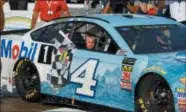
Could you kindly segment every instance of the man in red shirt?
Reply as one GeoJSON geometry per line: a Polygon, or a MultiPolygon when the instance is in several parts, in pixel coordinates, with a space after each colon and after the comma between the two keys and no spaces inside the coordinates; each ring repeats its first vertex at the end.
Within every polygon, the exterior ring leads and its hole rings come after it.
{"type": "Polygon", "coordinates": [[[58,18],[62,16],[61,14],[63,13],[64,16],[70,16],[69,8],[68,7],[66,3],[66,0],[37,0],[35,3],[34,12],[32,18],[31,29],[35,28],[38,17],[39,15],[41,20],[41,21],[46,22],[48,22],[54,19],[58,18]]]}

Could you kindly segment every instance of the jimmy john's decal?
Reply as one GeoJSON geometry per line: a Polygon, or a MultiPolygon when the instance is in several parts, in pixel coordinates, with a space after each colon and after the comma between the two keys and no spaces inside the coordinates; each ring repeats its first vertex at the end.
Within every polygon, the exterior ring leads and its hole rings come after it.
{"type": "Polygon", "coordinates": [[[133,65],[135,64],[136,60],[137,59],[131,58],[124,58],[123,62],[122,63],[122,73],[121,77],[120,88],[123,90],[131,91],[132,89],[131,78],[131,74],[133,70],[133,65]]]}

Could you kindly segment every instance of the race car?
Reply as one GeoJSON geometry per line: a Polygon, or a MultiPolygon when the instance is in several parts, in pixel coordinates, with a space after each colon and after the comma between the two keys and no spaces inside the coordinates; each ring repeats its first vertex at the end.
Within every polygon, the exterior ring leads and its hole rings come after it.
{"type": "Polygon", "coordinates": [[[11,84],[13,88],[16,87],[17,92],[22,99],[33,102],[38,101],[42,94],[54,96],[70,100],[72,104],[77,101],[109,107],[128,111],[143,112],[185,112],[186,108],[186,26],[171,19],[156,16],[144,15],[137,15],[127,14],[123,15],[111,14],[106,15],[99,14],[95,15],[78,16],[56,19],[28,32],[22,36],[10,35],[2,35],[1,42],[1,51],[2,69],[1,80],[7,84],[11,84]],[[86,36],[90,34],[95,37],[94,49],[89,49],[86,46],[86,36]]]}

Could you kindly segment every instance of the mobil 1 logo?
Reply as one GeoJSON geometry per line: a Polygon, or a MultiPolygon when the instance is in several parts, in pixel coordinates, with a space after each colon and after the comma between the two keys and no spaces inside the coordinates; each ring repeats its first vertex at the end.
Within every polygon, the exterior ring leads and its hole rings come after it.
{"type": "Polygon", "coordinates": [[[54,53],[52,53],[54,49],[54,47],[49,45],[43,45],[45,44],[41,45],[41,48],[39,52],[38,63],[49,64],[51,64],[52,58],[52,54],[54,53]]]}

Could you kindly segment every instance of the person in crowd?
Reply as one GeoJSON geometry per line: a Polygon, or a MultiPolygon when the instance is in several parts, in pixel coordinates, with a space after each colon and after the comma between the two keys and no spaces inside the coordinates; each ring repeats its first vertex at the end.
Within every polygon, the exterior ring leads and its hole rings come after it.
{"type": "Polygon", "coordinates": [[[108,1],[104,3],[104,7],[101,13],[105,14],[106,13],[112,13],[110,6],[110,4],[111,0],[108,0],[108,1]]]}
{"type": "Polygon", "coordinates": [[[1,19],[0,24],[0,31],[3,31],[5,23],[4,13],[3,9],[4,1],[2,0],[0,0],[0,21],[1,19]]]}
{"type": "Polygon", "coordinates": [[[106,0],[104,3],[104,7],[102,11],[101,12],[102,14],[111,13],[124,13],[124,7],[125,9],[124,4],[126,1],[127,0],[106,0]]]}
{"type": "Polygon", "coordinates": [[[9,1],[10,9],[13,10],[27,10],[28,2],[28,0],[7,0],[9,1]]]}
{"type": "Polygon", "coordinates": [[[166,0],[166,4],[169,5],[170,14],[171,18],[173,18],[180,22],[186,23],[186,1],[184,0],[166,0]]]}
{"type": "Polygon", "coordinates": [[[164,15],[165,7],[165,0],[156,0],[152,1],[154,0],[149,0],[147,3],[146,1],[147,5],[147,13],[151,15],[163,16],[164,15]]]}
{"type": "Polygon", "coordinates": [[[96,42],[96,38],[93,34],[87,33],[85,38],[86,48],[89,49],[94,49],[95,47],[96,42]]]}
{"type": "Polygon", "coordinates": [[[41,24],[42,23],[48,22],[54,19],[58,18],[62,16],[70,16],[70,14],[69,9],[65,0],[36,0],[34,10],[32,17],[31,29],[35,28],[36,27],[36,23],[39,16],[41,20],[41,24]]]}
{"type": "Polygon", "coordinates": [[[137,0],[133,1],[134,3],[134,5],[131,5],[131,2],[128,2],[126,5],[126,6],[129,11],[129,12],[133,13],[144,14],[155,15],[162,16],[163,14],[163,13],[165,6],[165,1],[163,0],[137,0]]]}
{"type": "Polygon", "coordinates": [[[132,0],[134,1],[130,1],[125,4],[128,10],[128,12],[135,14],[144,14],[147,12],[144,10],[142,10],[145,5],[143,4],[145,3],[139,0],[132,0]]]}

